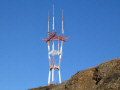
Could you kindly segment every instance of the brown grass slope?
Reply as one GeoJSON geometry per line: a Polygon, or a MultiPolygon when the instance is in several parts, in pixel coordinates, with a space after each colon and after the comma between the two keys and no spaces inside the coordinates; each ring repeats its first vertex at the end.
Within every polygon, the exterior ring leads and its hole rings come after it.
{"type": "Polygon", "coordinates": [[[28,90],[120,90],[120,58],[116,59],[114,59],[103,63],[95,67],[85,70],[79,72],[74,75],[67,81],[61,84],[57,85],[53,85],[42,87],[30,89],[28,90]]]}

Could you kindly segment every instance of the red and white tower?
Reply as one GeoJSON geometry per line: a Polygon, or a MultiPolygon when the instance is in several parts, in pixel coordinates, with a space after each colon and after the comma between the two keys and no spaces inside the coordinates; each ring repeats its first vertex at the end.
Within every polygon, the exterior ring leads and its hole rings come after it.
{"type": "Polygon", "coordinates": [[[52,71],[52,84],[54,84],[54,70],[57,69],[59,74],[59,83],[61,83],[61,77],[60,70],[60,66],[62,54],[63,41],[66,41],[70,38],[66,37],[62,37],[64,36],[63,21],[63,9],[62,12],[62,36],[58,36],[54,29],[54,5],[53,8],[53,23],[52,27],[53,25],[52,32],[51,34],[49,31],[49,11],[48,14],[48,38],[42,38],[42,40],[47,42],[48,44],[48,51],[49,65],[49,70],[48,81],[48,85],[50,85],[50,81],[51,73],[52,71]],[[54,61],[54,57],[56,54],[59,58],[59,60],[58,65],[55,65],[54,61]],[[57,50],[55,50],[55,43],[54,45],[55,41],[57,41],[58,46],[57,44],[57,50]],[[52,48],[52,50],[50,50],[50,45],[52,48]],[[59,46],[59,43],[61,43],[61,46],[59,46]],[[52,56],[52,61],[51,59],[52,56]]]}

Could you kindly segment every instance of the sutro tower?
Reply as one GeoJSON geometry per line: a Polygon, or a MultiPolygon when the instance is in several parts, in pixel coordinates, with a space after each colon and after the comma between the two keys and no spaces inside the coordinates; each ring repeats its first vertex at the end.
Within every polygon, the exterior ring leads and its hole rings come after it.
{"type": "Polygon", "coordinates": [[[48,15],[48,38],[42,38],[42,40],[47,42],[48,44],[48,51],[49,65],[49,72],[48,81],[48,85],[50,85],[51,69],[52,71],[52,84],[54,84],[54,70],[57,69],[58,69],[59,75],[59,83],[61,83],[60,67],[60,64],[62,55],[62,51],[63,41],[67,41],[68,39],[68,37],[64,38],[66,37],[62,37],[64,36],[63,21],[63,9],[62,12],[62,36],[58,36],[55,31],[54,28],[54,5],[53,8],[53,24],[52,33],[49,32],[49,12],[48,15]],[[55,65],[54,61],[54,57],[56,54],[59,58],[59,62],[58,65],[55,65]],[[55,50],[55,43],[54,45],[55,42],[53,41],[57,41],[58,47],[57,45],[57,50],[55,50]],[[50,44],[51,42],[52,50],[50,50],[50,49],[50,44]],[[61,46],[59,46],[59,43],[61,43],[61,46]],[[52,61],[51,59],[52,56],[52,61]]]}

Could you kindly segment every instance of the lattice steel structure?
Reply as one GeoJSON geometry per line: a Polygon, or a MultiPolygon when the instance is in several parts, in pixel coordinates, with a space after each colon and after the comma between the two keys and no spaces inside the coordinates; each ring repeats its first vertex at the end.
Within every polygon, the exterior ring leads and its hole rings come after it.
{"type": "Polygon", "coordinates": [[[50,83],[51,71],[52,69],[52,84],[54,84],[54,70],[57,69],[58,69],[59,75],[59,83],[61,83],[61,77],[60,70],[60,66],[62,54],[63,41],[67,41],[68,39],[68,37],[62,37],[64,36],[63,21],[63,9],[62,12],[62,36],[58,36],[56,32],[54,32],[54,5],[53,8],[53,24],[52,33],[49,32],[49,12],[48,15],[48,38],[42,38],[42,40],[47,42],[48,44],[48,51],[49,65],[49,69],[48,84],[49,87],[50,83]],[[54,61],[54,57],[55,55],[59,56],[59,61],[58,65],[55,65],[54,61]],[[58,44],[57,48],[58,46],[58,50],[55,50],[55,44],[54,43],[56,40],[58,44]],[[50,42],[52,42],[52,50],[50,50],[50,42]],[[61,46],[59,46],[59,43],[61,43],[61,46]],[[51,60],[51,56],[52,58],[52,63],[51,60]]]}

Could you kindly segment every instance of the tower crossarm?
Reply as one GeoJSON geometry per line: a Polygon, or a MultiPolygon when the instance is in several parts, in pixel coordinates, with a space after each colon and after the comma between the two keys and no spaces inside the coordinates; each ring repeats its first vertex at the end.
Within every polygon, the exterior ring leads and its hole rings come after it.
{"type": "Polygon", "coordinates": [[[51,39],[55,37],[56,33],[57,32],[53,33],[51,33],[53,34],[49,36],[51,37],[46,38],[42,38],[42,40],[47,42],[51,40],[51,39]]]}
{"type": "Polygon", "coordinates": [[[55,35],[55,39],[56,38],[62,41],[66,41],[70,38],[68,37],[61,37],[57,35],[55,35]]]}
{"type": "Polygon", "coordinates": [[[53,37],[55,41],[56,40],[66,41],[70,38],[68,37],[61,37],[57,35],[53,36],[54,34],[48,38],[42,38],[42,41],[46,41],[46,42],[54,40],[53,39],[53,37]]]}
{"type": "Polygon", "coordinates": [[[50,71],[52,69],[58,69],[59,71],[60,67],[60,66],[53,65],[55,66],[51,65],[50,67],[50,71]]]}

